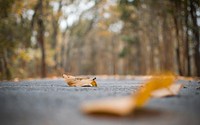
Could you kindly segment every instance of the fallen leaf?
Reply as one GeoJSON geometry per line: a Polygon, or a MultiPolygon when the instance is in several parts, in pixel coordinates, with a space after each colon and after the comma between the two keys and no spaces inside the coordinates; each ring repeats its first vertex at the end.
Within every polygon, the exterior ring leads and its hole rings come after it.
{"type": "Polygon", "coordinates": [[[126,96],[128,97],[123,97],[102,99],[94,101],[91,101],[87,103],[84,103],[81,108],[81,110],[85,113],[96,113],[103,114],[101,113],[116,115],[122,116],[130,114],[130,111],[131,113],[133,109],[134,111],[135,103],[134,101],[133,101],[131,96],[126,96]]]}
{"type": "Polygon", "coordinates": [[[183,86],[180,84],[174,84],[170,86],[170,87],[157,90],[152,92],[151,95],[152,97],[156,97],[160,98],[161,97],[174,96],[178,94],[180,90],[183,86]]]}
{"type": "Polygon", "coordinates": [[[153,77],[148,81],[145,84],[137,93],[131,96],[118,98],[113,98],[103,99],[95,101],[88,102],[84,103],[81,107],[81,110],[85,113],[104,113],[122,116],[128,115],[134,111],[134,109],[138,108],[143,106],[147,100],[151,97],[151,93],[156,90],[168,87],[174,82],[175,78],[173,75],[169,75],[165,76],[163,75],[161,76],[157,76],[153,77]]]}
{"type": "Polygon", "coordinates": [[[145,83],[144,87],[141,88],[136,95],[133,96],[135,101],[136,101],[136,106],[138,107],[142,107],[145,103],[151,96],[151,94],[153,91],[168,87],[173,84],[173,83],[175,79],[176,78],[172,75],[161,75],[159,76],[153,76],[150,80],[145,83]]]}
{"type": "Polygon", "coordinates": [[[69,75],[67,75],[63,74],[63,76],[65,80],[65,81],[69,86],[76,87],[97,87],[97,84],[95,80],[96,78],[91,79],[87,77],[77,77],[69,75]]]}

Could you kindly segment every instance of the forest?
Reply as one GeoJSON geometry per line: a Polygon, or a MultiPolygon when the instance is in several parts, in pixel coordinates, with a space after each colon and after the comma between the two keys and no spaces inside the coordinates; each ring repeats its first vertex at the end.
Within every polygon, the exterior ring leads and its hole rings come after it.
{"type": "Polygon", "coordinates": [[[150,75],[154,73],[171,72],[181,76],[187,76],[200,77],[200,0],[0,0],[0,80],[12,80],[16,78],[20,79],[33,78],[41,78],[57,76],[62,76],[63,72],[75,75],[150,75]]]}

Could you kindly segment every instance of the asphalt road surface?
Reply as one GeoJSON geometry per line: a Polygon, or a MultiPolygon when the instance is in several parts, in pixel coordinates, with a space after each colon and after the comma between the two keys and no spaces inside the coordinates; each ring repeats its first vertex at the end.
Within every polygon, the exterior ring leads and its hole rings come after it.
{"type": "Polygon", "coordinates": [[[122,117],[99,115],[87,115],[82,113],[79,108],[81,104],[86,101],[98,99],[108,97],[115,97],[126,96],[131,94],[135,92],[141,86],[145,79],[140,78],[130,79],[116,79],[114,78],[104,79],[97,78],[98,87],[68,87],[62,78],[53,80],[47,79],[37,80],[33,80],[17,82],[0,82],[0,125],[135,125],[196,125],[200,125],[200,83],[196,81],[178,80],[177,82],[184,85],[180,92],[178,96],[171,97],[152,99],[148,102],[142,110],[136,112],[130,116],[122,117]]]}

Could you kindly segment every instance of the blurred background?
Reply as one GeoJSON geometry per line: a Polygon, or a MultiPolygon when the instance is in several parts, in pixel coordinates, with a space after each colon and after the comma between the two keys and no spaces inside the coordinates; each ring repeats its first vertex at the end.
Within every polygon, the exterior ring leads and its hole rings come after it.
{"type": "Polygon", "coordinates": [[[109,75],[148,75],[153,73],[170,71],[183,76],[200,76],[200,0],[0,0],[0,80],[6,80],[18,78],[20,79],[46,77],[60,76],[64,73],[69,73],[75,75],[100,75],[104,74],[109,75]]]}

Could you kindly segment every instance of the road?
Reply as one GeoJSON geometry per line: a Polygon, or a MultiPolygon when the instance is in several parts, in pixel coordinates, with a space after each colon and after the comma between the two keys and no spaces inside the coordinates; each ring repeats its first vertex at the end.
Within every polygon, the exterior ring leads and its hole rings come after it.
{"type": "Polygon", "coordinates": [[[135,124],[142,125],[200,125],[200,88],[199,90],[200,83],[195,81],[179,80],[177,82],[184,85],[184,88],[182,88],[179,95],[172,97],[152,99],[145,105],[143,110],[137,112],[129,116],[123,117],[110,116],[100,115],[87,115],[82,113],[79,108],[82,102],[108,97],[115,97],[126,96],[131,94],[135,92],[141,86],[145,79],[140,78],[128,79],[117,79],[113,78],[103,79],[97,77],[98,87],[68,87],[62,78],[58,79],[45,79],[31,80],[16,82],[0,82],[0,125],[131,125],[135,124]]]}

